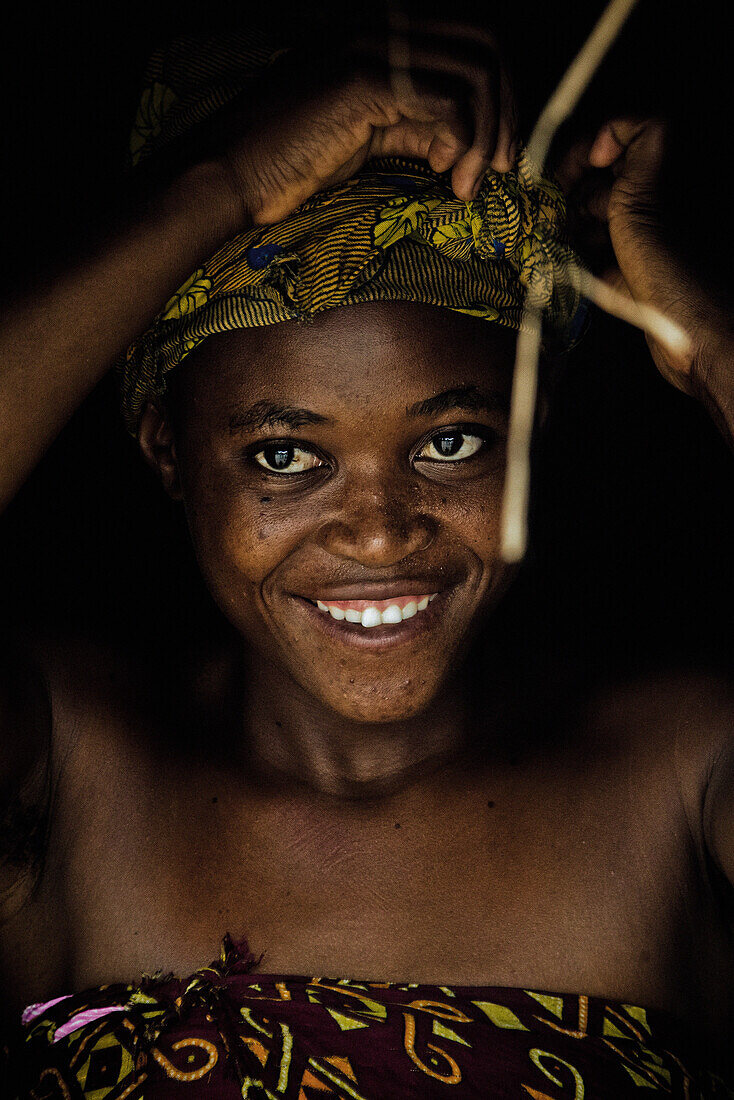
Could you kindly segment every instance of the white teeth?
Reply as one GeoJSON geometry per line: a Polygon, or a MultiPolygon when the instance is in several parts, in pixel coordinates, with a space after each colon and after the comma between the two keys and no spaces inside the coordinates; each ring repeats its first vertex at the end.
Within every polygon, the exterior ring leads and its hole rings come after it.
{"type": "Polygon", "coordinates": [[[338,606],[317,600],[316,604],[321,611],[329,614],[334,620],[339,621],[345,620],[350,623],[358,624],[367,629],[383,624],[396,625],[403,621],[414,617],[417,613],[426,609],[428,605],[438,593],[434,593],[419,600],[410,599],[401,610],[400,604],[390,604],[382,613],[376,606],[370,606],[361,611],[350,609],[345,610],[338,606]]]}
{"type": "Polygon", "coordinates": [[[381,615],[381,620],[383,624],[396,624],[401,622],[403,618],[402,611],[398,605],[391,605],[383,611],[381,615]]]}
{"type": "Polygon", "coordinates": [[[362,612],[361,621],[363,628],[370,628],[382,624],[382,617],[380,612],[374,607],[368,607],[362,612]]]}

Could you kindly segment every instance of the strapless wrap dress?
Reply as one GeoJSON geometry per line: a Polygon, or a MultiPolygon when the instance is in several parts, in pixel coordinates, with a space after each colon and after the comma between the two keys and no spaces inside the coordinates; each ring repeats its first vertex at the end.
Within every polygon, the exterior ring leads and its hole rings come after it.
{"type": "Polygon", "coordinates": [[[494,1098],[504,1100],[651,1100],[656,1094],[677,1100],[733,1100],[734,1093],[719,1075],[706,1068],[685,1026],[667,1013],[597,997],[508,987],[434,985],[259,973],[246,943],[224,936],[220,958],[185,980],[156,973],[133,984],[114,984],[27,1006],[16,1036],[6,1044],[6,1083],[1,1096],[21,1100],[359,1100],[494,1098]]]}

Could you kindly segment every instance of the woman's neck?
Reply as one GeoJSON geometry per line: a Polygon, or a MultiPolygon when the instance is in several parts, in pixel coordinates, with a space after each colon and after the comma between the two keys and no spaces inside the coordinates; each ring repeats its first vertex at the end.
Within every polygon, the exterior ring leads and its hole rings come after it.
{"type": "Polygon", "coordinates": [[[244,723],[249,762],[260,774],[282,782],[289,780],[340,799],[366,799],[385,796],[420,779],[446,761],[459,758],[467,746],[468,708],[458,679],[448,685],[426,711],[400,722],[376,723],[352,721],[322,705],[282,671],[254,655],[246,662],[244,712],[244,723]]]}

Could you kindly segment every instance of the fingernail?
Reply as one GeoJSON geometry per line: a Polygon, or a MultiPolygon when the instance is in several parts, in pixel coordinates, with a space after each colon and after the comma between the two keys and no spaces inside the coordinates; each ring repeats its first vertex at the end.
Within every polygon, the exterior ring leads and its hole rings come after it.
{"type": "Polygon", "coordinates": [[[475,183],[472,189],[471,194],[471,198],[474,199],[478,196],[482,183],[482,177],[480,176],[475,183]]]}

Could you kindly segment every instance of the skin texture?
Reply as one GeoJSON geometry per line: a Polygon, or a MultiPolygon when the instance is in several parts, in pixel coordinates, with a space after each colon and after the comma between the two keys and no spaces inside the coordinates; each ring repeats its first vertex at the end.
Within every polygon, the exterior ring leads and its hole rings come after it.
{"type": "Polygon", "coordinates": [[[514,335],[480,321],[423,305],[366,304],[327,312],[309,326],[285,325],[234,332],[210,339],[182,368],[175,390],[175,413],[164,418],[150,405],[141,427],[139,444],[169,493],[183,500],[199,564],[215,600],[246,642],[250,683],[257,686],[244,720],[255,753],[325,790],[364,791],[388,784],[427,756],[462,746],[465,717],[457,673],[465,647],[505,586],[509,571],[497,556],[514,335]],[[427,611],[394,627],[344,629],[313,606],[317,599],[378,598],[439,593],[427,611]],[[256,459],[272,440],[298,445],[313,467],[295,475],[268,471],[256,459]],[[243,422],[272,404],[303,409],[321,421],[294,426],[243,422]],[[466,459],[439,461],[430,441],[441,432],[461,428],[466,459]]]}

